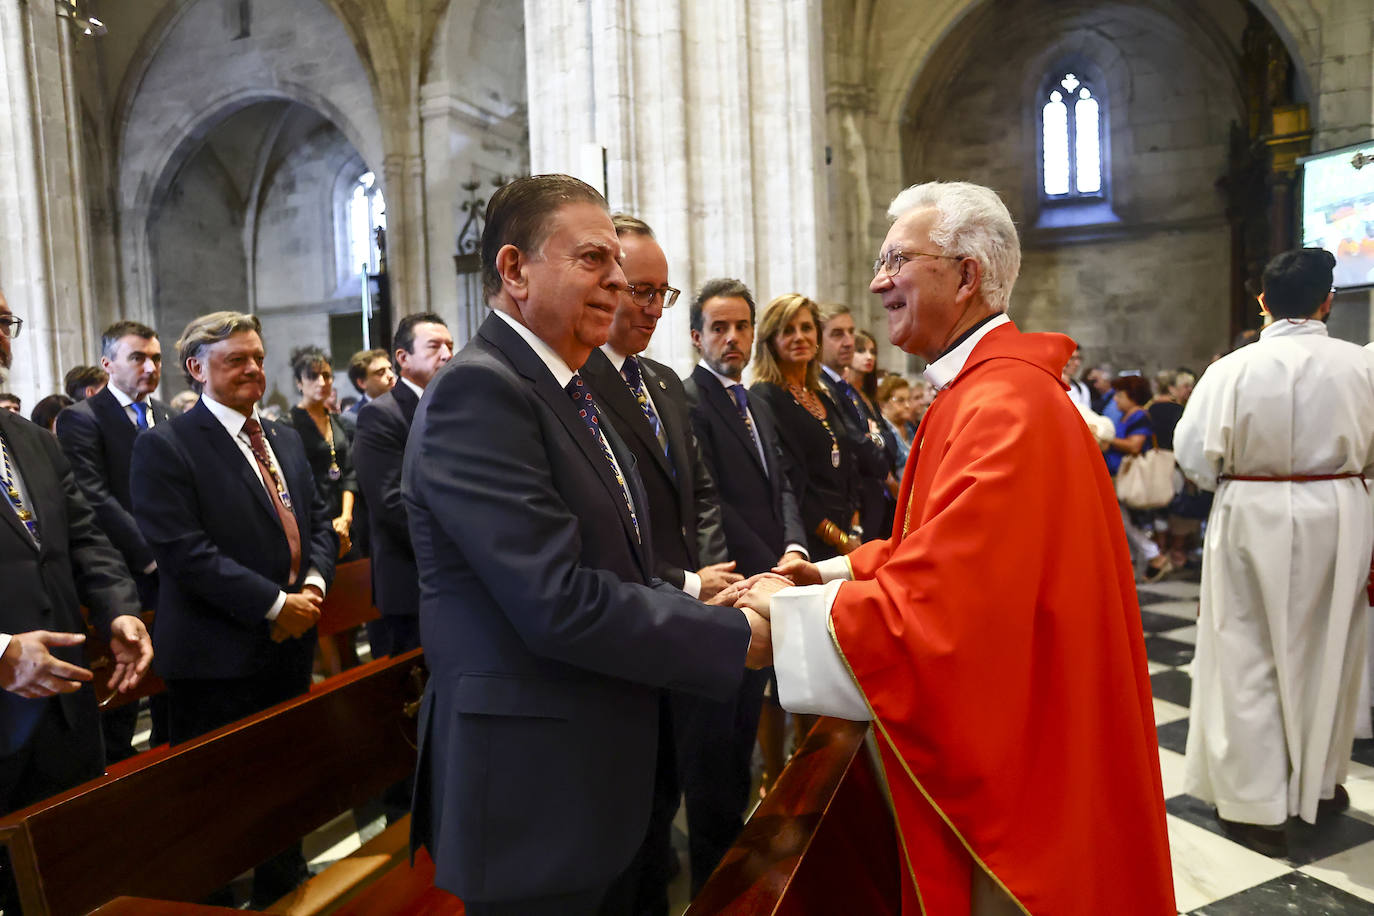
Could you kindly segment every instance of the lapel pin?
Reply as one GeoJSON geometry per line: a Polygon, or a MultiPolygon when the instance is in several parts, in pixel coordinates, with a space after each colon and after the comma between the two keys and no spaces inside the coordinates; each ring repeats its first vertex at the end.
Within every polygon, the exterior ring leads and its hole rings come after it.
{"type": "Polygon", "coordinates": [[[663,379],[658,379],[658,384],[661,389],[666,390],[666,383],[663,379]]]}

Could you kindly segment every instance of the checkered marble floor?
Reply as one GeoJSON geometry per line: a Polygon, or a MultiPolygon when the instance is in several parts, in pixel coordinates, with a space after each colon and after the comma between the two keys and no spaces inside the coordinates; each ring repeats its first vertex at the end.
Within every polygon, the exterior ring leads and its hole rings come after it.
{"type": "Polygon", "coordinates": [[[1289,828],[1290,858],[1269,858],[1225,838],[1210,805],[1183,793],[1184,759],[1191,685],[1190,669],[1196,640],[1197,582],[1171,580],[1138,587],[1153,693],[1177,903],[1181,913],[1215,916],[1264,916],[1271,914],[1374,914],[1374,741],[1356,741],[1347,787],[1353,803],[1346,813],[1318,827],[1289,828]]]}

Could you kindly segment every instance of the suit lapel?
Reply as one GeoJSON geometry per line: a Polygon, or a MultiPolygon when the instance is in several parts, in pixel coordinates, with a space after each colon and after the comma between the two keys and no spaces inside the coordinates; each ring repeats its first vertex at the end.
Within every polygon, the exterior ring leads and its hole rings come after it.
{"type": "MultiPolygon", "coordinates": [[[[301,463],[297,461],[295,453],[281,440],[279,423],[270,420],[262,422],[265,434],[278,465],[292,502],[292,511],[296,518],[302,542],[302,553],[308,557],[307,545],[311,528],[311,508],[315,494],[313,473],[301,474],[301,463]]],[[[269,504],[275,517],[275,507],[268,499],[269,504]]]]}
{"type": "Polygon", "coordinates": [[[224,464],[231,475],[236,476],[254,495],[254,502],[267,513],[275,524],[280,525],[280,520],[262,482],[253,468],[249,466],[245,457],[225,427],[201,401],[188,413],[205,433],[205,438],[210,448],[224,464]]]}
{"type": "Polygon", "coordinates": [[[154,424],[159,425],[169,421],[172,417],[169,409],[165,403],[155,399],[149,398],[149,403],[153,416],[154,424]]]}
{"type": "MultiPolygon", "coordinates": [[[[597,382],[595,392],[603,412],[609,411],[618,428],[637,439],[671,481],[674,475],[668,460],[636,398],[620,374],[602,351],[594,349],[581,373],[597,382]]],[[[643,365],[641,361],[641,372],[647,388],[649,378],[643,375],[643,365]]]]}
{"type": "MultiPolygon", "coordinates": [[[[91,408],[98,420],[103,432],[112,439],[111,444],[122,454],[129,454],[132,448],[132,443],[138,431],[110,389],[106,387],[89,399],[91,408]]],[[[155,423],[160,420],[155,415],[155,423]]]]}
{"type": "MultiPolygon", "coordinates": [[[[23,435],[18,425],[24,421],[0,415],[0,434],[4,435],[6,444],[17,472],[22,478],[31,503],[36,503],[36,496],[40,489],[40,476],[47,461],[41,454],[35,455],[28,441],[30,437],[23,435]]],[[[39,548],[11,505],[7,497],[0,509],[0,514],[19,539],[31,550],[37,553],[39,548]]],[[[47,533],[41,508],[35,504],[28,507],[37,515],[40,538],[44,538],[47,533]]]]}
{"type": "MultiPolygon", "coordinates": [[[[697,378],[699,389],[704,392],[708,403],[721,419],[724,424],[736,437],[749,455],[760,472],[767,474],[768,470],[760,463],[758,449],[755,445],[732,397],[716,377],[707,370],[699,366],[693,373],[701,373],[697,378]]],[[[756,425],[759,423],[759,411],[754,409],[751,403],[751,409],[756,425]]]]}
{"type": "Polygon", "coordinates": [[[413,424],[413,418],[418,405],[418,397],[405,383],[398,379],[392,390],[393,399],[399,408],[408,428],[413,424]]]}
{"type": "Polygon", "coordinates": [[[584,455],[612,499],[630,541],[638,552],[640,547],[623,493],[604,454],[580,416],[567,392],[560,388],[548,369],[530,347],[500,318],[493,314],[484,321],[479,334],[502,353],[517,371],[532,383],[535,393],[556,416],[572,440],[584,455]]]}

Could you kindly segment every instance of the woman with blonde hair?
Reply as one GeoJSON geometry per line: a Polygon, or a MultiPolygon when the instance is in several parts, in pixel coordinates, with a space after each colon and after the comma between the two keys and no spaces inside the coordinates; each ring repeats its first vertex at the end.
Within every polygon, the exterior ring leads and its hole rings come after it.
{"type": "Polygon", "coordinates": [[[795,292],[775,298],[764,309],[759,320],[753,366],[752,397],[767,406],[774,416],[790,485],[796,494],[813,562],[852,551],[860,541],[851,534],[858,507],[858,483],[853,457],[841,442],[841,419],[820,381],[819,344],[819,308],[814,301],[795,292]]]}

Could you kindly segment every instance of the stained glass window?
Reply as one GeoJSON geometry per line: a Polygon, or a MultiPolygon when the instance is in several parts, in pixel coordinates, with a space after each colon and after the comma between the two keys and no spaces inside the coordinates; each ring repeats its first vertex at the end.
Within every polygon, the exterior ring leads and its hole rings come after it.
{"type": "Polygon", "coordinates": [[[1048,90],[1042,102],[1041,127],[1043,193],[1050,198],[1071,198],[1083,196],[1101,196],[1103,192],[1103,167],[1100,102],[1093,89],[1074,73],[1068,72],[1058,79],[1048,90]]]}

